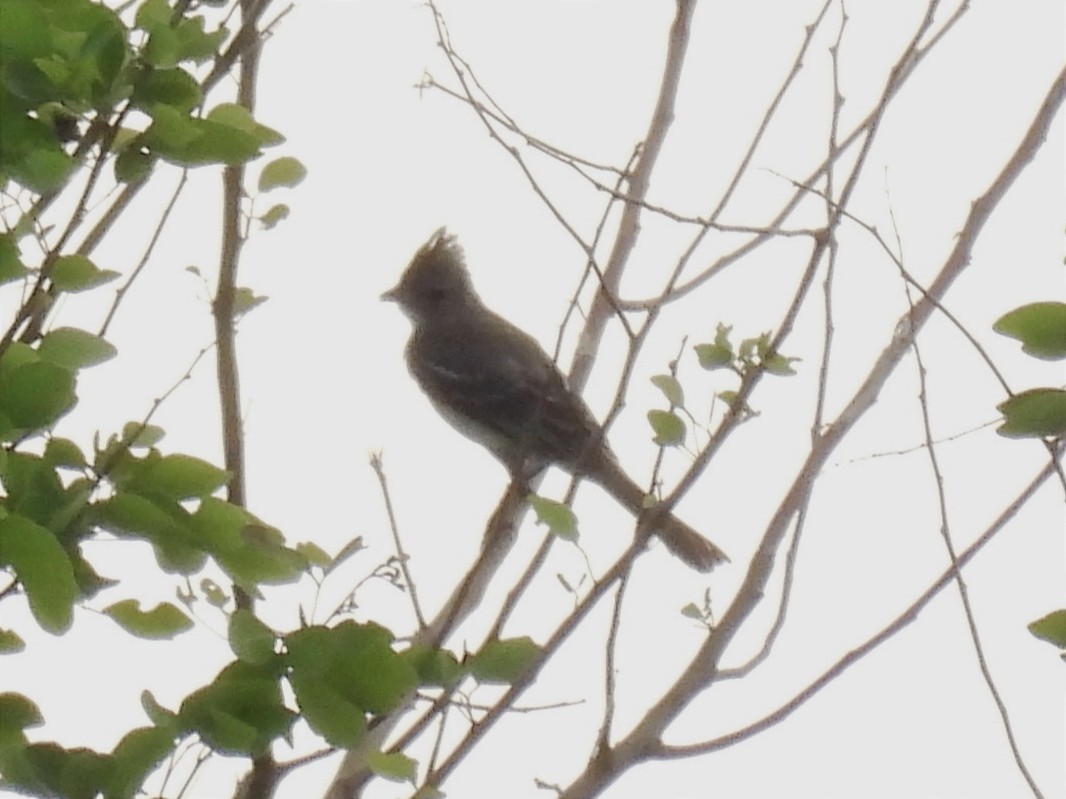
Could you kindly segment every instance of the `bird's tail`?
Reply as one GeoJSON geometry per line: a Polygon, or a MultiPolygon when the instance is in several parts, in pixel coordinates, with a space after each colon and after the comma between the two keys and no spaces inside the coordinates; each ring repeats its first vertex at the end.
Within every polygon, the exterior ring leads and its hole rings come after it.
{"type": "Polygon", "coordinates": [[[692,528],[673,515],[665,515],[658,524],[655,533],[670,551],[691,567],[702,572],[708,572],[718,564],[729,560],[728,556],[718,547],[692,528]]]}
{"type": "Polygon", "coordinates": [[[657,535],[671,552],[691,567],[702,572],[708,572],[718,564],[730,560],[722,550],[695,530],[672,514],[656,515],[654,508],[647,508],[645,504],[646,492],[632,480],[612,458],[607,457],[601,460],[594,469],[587,470],[587,477],[600,485],[639,519],[646,518],[648,523],[654,524],[653,534],[657,535]]]}

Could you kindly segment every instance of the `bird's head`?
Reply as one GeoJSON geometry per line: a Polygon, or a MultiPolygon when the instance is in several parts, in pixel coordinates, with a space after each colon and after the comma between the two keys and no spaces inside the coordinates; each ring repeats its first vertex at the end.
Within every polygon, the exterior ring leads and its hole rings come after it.
{"type": "Polygon", "coordinates": [[[480,302],[471,284],[462,250],[453,235],[448,234],[445,228],[441,226],[416,253],[396,286],[381,295],[381,299],[394,302],[416,323],[456,313],[462,313],[473,303],[480,302]]]}

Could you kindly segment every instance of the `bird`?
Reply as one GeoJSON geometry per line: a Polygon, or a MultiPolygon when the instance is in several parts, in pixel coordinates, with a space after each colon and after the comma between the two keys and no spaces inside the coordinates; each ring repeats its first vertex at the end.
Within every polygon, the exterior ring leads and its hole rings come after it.
{"type": "MultiPolygon", "coordinates": [[[[488,449],[507,468],[512,480],[526,481],[551,464],[596,483],[638,519],[648,516],[647,492],[628,476],[609,447],[604,431],[583,399],[569,388],[561,371],[533,337],[487,307],[476,293],[458,239],[441,226],[414,255],[396,286],[380,295],[383,300],[395,302],[411,322],[412,330],[404,352],[408,370],[440,415],[458,431],[488,449]]],[[[652,530],[673,554],[702,573],[729,559],[721,549],[672,514],[650,515],[656,527],[652,530]]]]}

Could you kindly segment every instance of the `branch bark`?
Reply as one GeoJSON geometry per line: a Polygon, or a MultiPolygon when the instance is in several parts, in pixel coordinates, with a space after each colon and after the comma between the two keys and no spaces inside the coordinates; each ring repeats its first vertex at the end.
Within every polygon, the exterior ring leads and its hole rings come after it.
{"type": "Polygon", "coordinates": [[[785,498],[766,529],[745,580],[726,614],[672,687],[616,745],[602,753],[561,795],[561,799],[585,799],[596,796],[629,768],[661,751],[661,734],[693,698],[714,681],[723,652],[765,594],[775,557],[794,515],[819,471],[853,426],[876,401],[879,392],[911,346],[911,342],[936,309],[937,304],[969,262],[975,241],[992,213],[1046,139],[1051,124],[1066,95],[1066,69],[1055,80],[1024,137],[993,183],[975,202],[954,247],[927,293],[897,323],[893,336],[846,407],[815,444],[785,498]]]}

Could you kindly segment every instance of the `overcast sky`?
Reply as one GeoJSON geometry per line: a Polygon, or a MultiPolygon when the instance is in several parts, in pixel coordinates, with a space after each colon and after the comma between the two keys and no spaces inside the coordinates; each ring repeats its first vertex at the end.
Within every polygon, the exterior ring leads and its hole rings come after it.
{"type": "MultiPolygon", "coordinates": [[[[475,283],[486,302],[551,348],[585,259],[469,108],[438,91],[415,89],[426,73],[453,87],[427,7],[404,0],[298,1],[264,51],[257,117],[288,136],[276,153],[301,158],[310,176],[286,197],[292,217],[249,241],[240,282],[271,298],[242,323],[240,343],[251,509],[296,541],[312,540],[331,553],[360,533],[373,549],[322,597],[327,608],[388,552],[387,523],[367,454],[381,449],[424,603],[439,603],[476,553],[484,523],[507,480],[497,462],[442,423],[402,367],[408,322],[377,296],[394,283],[416,248],[442,223],[460,235],[475,283]]],[[[606,795],[628,797],[1011,797],[1027,795],[974,660],[956,592],[948,589],[918,620],[775,730],[713,756],[636,768],[606,795]]],[[[914,364],[905,360],[873,410],[833,458],[812,506],[788,625],[764,670],[695,702],[671,730],[670,742],[701,740],[748,723],[774,708],[897,614],[946,566],[928,457],[916,447],[922,440],[914,364]]],[[[922,280],[936,273],[968,211],[1020,138],[1063,61],[1063,7],[1047,0],[975,4],[887,116],[854,208],[888,234],[893,212],[908,266],[922,280]]],[[[440,3],[457,47],[501,106],[538,138],[595,161],[622,165],[643,134],[655,98],[673,2],[456,1],[440,3]]],[[[756,403],[762,415],[736,435],[678,512],[731,553],[734,563],[709,577],[687,573],[658,549],[635,581],[632,620],[620,644],[620,729],[639,718],[643,685],[659,685],[700,642],[701,631],[676,611],[710,587],[720,613],[807,445],[822,326],[813,303],[784,353],[801,358],[798,378],[765,383],[756,403]]],[[[711,210],[822,3],[808,0],[769,0],[698,7],[675,122],[652,187],[652,201],[695,215],[711,210]]],[[[1023,752],[1046,797],[1066,796],[1061,662],[1024,627],[1063,603],[1062,492],[1050,485],[967,570],[982,635],[1023,752]]],[[[27,654],[5,661],[5,690],[23,690],[39,703],[57,741],[106,749],[143,719],[138,696],[145,687],[171,708],[231,659],[213,618],[172,645],[125,641],[105,618],[81,612],[70,635],[33,637],[27,654]],[[101,642],[126,648],[138,669],[104,656],[101,642]]],[[[119,428],[175,382],[211,335],[208,291],[185,267],[211,274],[217,258],[217,175],[196,176],[152,262],[153,276],[136,288],[111,329],[121,358],[86,374],[67,433],[87,442],[94,426],[119,428]]],[[[1062,368],[1032,362],[988,328],[999,315],[1025,302],[1062,296],[1063,120],[996,214],[947,303],[979,337],[1016,388],[1062,382],[1062,368]]],[[[602,672],[605,607],[587,622],[522,702],[527,705],[590,699],[589,704],[508,718],[444,788],[451,797],[545,797],[532,778],[565,785],[582,766],[603,695],[574,675],[602,672]]],[[[710,341],[717,323],[733,324],[737,339],[775,328],[804,261],[806,241],[789,239],[770,245],[711,289],[679,304],[645,348],[615,444],[634,476],[646,480],[655,456],[644,416],[662,401],[648,382],[688,342],[710,341]]],[[[803,74],[725,220],[757,227],[824,153],[832,23],[814,42],[803,74]]],[[[895,268],[856,226],[844,227],[838,307],[839,370],[829,388],[828,414],[839,412],[906,305],[895,268]]],[[[959,549],[978,535],[1047,459],[1036,444],[1003,441],[987,426],[941,447],[950,511],[959,549]]],[[[844,132],[863,116],[925,4],[903,0],[889,4],[848,3],[851,18],[841,49],[844,132]]],[[[965,341],[936,319],[924,341],[935,435],[946,439],[994,420],[999,388],[965,341]]],[[[212,367],[208,359],[155,420],[169,431],[164,447],[221,461],[212,367]]],[[[571,547],[559,546],[534,601],[518,613],[507,633],[543,639],[573,603],[553,576],[579,577],[585,560],[571,547]]],[[[683,228],[649,218],[622,293],[645,297],[688,240],[683,228]]],[[[532,167],[576,227],[589,237],[605,198],[566,170],[533,156],[532,167]]],[[[116,544],[94,544],[93,561],[139,572],[122,590],[150,605],[173,597],[175,582],[155,569],[147,552],[116,544]]],[[[605,569],[627,517],[590,486],[576,506],[594,567],[605,569]]],[[[162,190],[97,253],[100,266],[127,270],[145,245],[144,231],[168,197],[162,190]]],[[[371,583],[360,597],[360,614],[408,634],[413,620],[395,590],[371,583]]],[[[598,414],[607,408],[621,340],[615,328],[587,396],[598,414]]],[[[280,631],[298,624],[294,603],[312,598],[308,586],[274,593],[261,614],[280,631]]],[[[769,600],[729,651],[732,666],[756,649],[773,615],[769,600]]],[[[315,796],[334,768],[332,761],[282,783],[281,797],[315,796]]],[[[212,765],[194,796],[226,795],[242,763],[212,765]]],[[[694,397],[725,388],[699,370],[689,350],[681,368],[694,397]]],[[[540,538],[530,523],[507,572],[516,574],[540,538]]],[[[99,319],[98,310],[70,300],[66,319],[99,319]]],[[[695,261],[706,264],[731,245],[723,236],[695,261]]],[[[688,461],[675,453],[664,471],[676,477],[688,461]]],[[[408,796],[403,786],[383,786],[373,797],[408,796]]],[[[504,581],[485,601],[500,602],[504,581]]],[[[485,631],[473,621],[470,645],[485,631]]]]}

